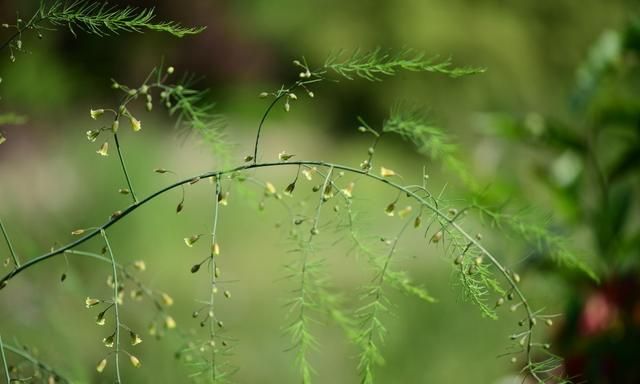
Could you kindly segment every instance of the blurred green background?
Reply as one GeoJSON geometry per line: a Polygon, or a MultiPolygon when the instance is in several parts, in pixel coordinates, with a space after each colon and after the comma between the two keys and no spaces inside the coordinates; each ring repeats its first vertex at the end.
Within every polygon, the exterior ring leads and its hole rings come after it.
{"type": "MultiPolygon", "coordinates": [[[[437,124],[446,128],[462,146],[461,155],[479,181],[503,199],[526,192],[524,202],[568,226],[566,232],[582,250],[595,247],[584,223],[570,221],[572,210],[539,182],[539,159],[547,166],[562,155],[512,146],[510,141],[490,137],[478,127],[488,113],[515,116],[550,116],[575,121],[570,102],[575,90],[577,69],[605,30],[624,30],[640,7],[633,1],[417,1],[212,1],[196,0],[186,3],[171,1],[112,2],[144,7],[156,6],[160,19],[172,19],[187,25],[207,25],[207,30],[198,36],[179,39],[157,33],[129,34],[103,39],[79,33],[78,39],[63,31],[46,33],[43,40],[23,38],[27,54],[18,54],[14,64],[5,50],[0,58],[0,113],[13,112],[27,117],[27,124],[0,126],[8,141],[0,146],[0,214],[23,260],[71,240],[70,231],[102,223],[113,211],[124,208],[130,201],[116,192],[125,185],[114,153],[106,159],[95,155],[96,145],[88,143],[84,132],[100,126],[89,118],[89,109],[116,105],[119,97],[110,87],[110,78],[125,84],[140,84],[150,69],[163,60],[181,73],[189,71],[203,77],[197,86],[210,89],[218,111],[227,117],[234,164],[251,151],[257,123],[267,103],[256,96],[293,80],[298,72],[290,60],[304,56],[309,63],[322,64],[328,54],[338,49],[411,48],[453,59],[455,64],[487,67],[486,74],[461,79],[406,73],[383,82],[347,81],[324,83],[314,89],[317,98],[297,101],[289,114],[275,110],[265,129],[262,160],[275,160],[282,149],[302,159],[322,159],[356,165],[365,157],[369,142],[356,132],[358,115],[378,127],[396,101],[419,102],[437,124]]],[[[499,321],[483,319],[476,308],[462,302],[442,250],[413,235],[404,242],[396,266],[405,268],[439,300],[431,306],[393,293],[395,315],[388,318],[389,335],[383,350],[387,363],[377,371],[380,383],[512,383],[518,368],[501,357],[516,319],[507,314],[499,321]]],[[[272,200],[263,213],[257,210],[260,187],[234,194],[221,213],[221,267],[233,298],[221,301],[219,312],[233,341],[234,353],[228,360],[240,368],[232,380],[243,383],[298,382],[288,338],[282,332],[286,310],[282,305],[293,288],[282,265],[292,260],[285,212],[272,200]]],[[[204,182],[188,187],[184,213],[174,214],[180,191],[167,193],[110,229],[114,251],[121,262],[144,259],[148,268],[142,279],[176,299],[171,313],[179,326],[158,342],[143,332],[154,315],[153,306],[126,302],[122,309],[126,323],[141,332],[145,341],[135,350],[143,362],[142,369],[124,368],[127,382],[185,382],[192,369],[174,360],[174,352],[184,343],[182,333],[202,332],[190,314],[206,296],[206,277],[189,273],[189,268],[208,252],[205,243],[186,249],[182,238],[210,230],[211,189],[204,182]]],[[[0,295],[0,329],[6,342],[16,340],[39,349],[42,358],[80,382],[111,382],[111,371],[99,376],[93,367],[107,353],[101,341],[108,329],[94,325],[95,310],[84,309],[84,297],[108,295],[109,266],[70,255],[67,266],[62,256],[18,276],[0,295]],[[66,268],[68,277],[62,285],[58,277],[66,268]]],[[[142,197],[174,180],[173,176],[153,174],[154,167],[169,168],[183,177],[218,168],[222,164],[196,135],[182,136],[160,109],[146,115],[138,105],[144,128],[139,134],[123,133],[123,146],[136,190],[142,197]]],[[[313,356],[319,383],[350,383],[356,381],[356,351],[342,340],[339,328],[319,327],[321,347],[313,356]]],[[[406,142],[389,140],[380,145],[377,160],[400,172],[409,180],[419,179],[423,163],[428,167],[434,190],[447,185],[450,198],[465,197],[454,177],[413,151],[406,142]]],[[[523,288],[537,305],[562,312],[579,297],[574,277],[533,268],[526,274],[523,288]]],[[[335,275],[335,286],[344,289],[347,302],[357,300],[357,287],[368,281],[366,263],[347,253],[349,246],[327,235],[325,255],[335,275]]],[[[396,195],[371,183],[359,181],[355,191],[367,231],[373,236],[392,236],[402,221],[384,216],[383,208],[396,195]]],[[[497,230],[483,229],[488,244],[515,264],[530,254],[527,247],[497,230]]],[[[16,10],[28,15],[34,3],[6,0],[0,4],[1,22],[14,22],[16,10]]],[[[282,189],[291,180],[293,168],[255,174],[282,189]]],[[[311,195],[311,183],[288,203],[296,207],[311,195]]],[[[99,251],[99,239],[81,248],[99,251]]],[[[627,210],[637,215],[639,205],[633,200],[627,210]]],[[[1,246],[0,259],[8,258],[8,250],[1,246]]],[[[599,268],[608,261],[590,258],[599,268]]]]}

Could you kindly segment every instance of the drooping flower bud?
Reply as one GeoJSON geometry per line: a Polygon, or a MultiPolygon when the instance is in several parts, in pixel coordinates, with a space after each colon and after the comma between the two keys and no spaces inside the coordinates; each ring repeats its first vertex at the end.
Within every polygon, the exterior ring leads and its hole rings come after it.
{"type": "Polygon", "coordinates": [[[105,358],[100,361],[96,367],[96,371],[99,373],[102,373],[106,367],[107,363],[107,359],[105,358]]]}
{"type": "Polygon", "coordinates": [[[103,115],[105,111],[103,110],[105,109],[97,109],[95,110],[91,109],[90,111],[90,115],[93,120],[97,120],[97,118],[103,115]]]}

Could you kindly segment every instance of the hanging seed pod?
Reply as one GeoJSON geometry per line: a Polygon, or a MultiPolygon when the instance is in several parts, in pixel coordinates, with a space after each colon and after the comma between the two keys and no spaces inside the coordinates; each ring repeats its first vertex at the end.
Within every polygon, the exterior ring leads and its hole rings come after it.
{"type": "Polygon", "coordinates": [[[296,184],[295,182],[292,182],[285,188],[284,193],[287,195],[291,196],[295,188],[296,184]]]}
{"type": "Polygon", "coordinates": [[[103,311],[98,314],[96,318],[96,324],[102,326],[106,323],[105,314],[105,312],[103,311]]]}
{"type": "Polygon", "coordinates": [[[414,221],[414,228],[419,228],[421,226],[422,220],[420,216],[417,216],[414,221]]]}
{"type": "Polygon", "coordinates": [[[441,240],[443,236],[443,232],[440,230],[433,235],[430,242],[437,243],[441,240]]]}
{"type": "Polygon", "coordinates": [[[395,201],[394,203],[390,203],[385,209],[385,214],[389,216],[394,216],[395,212],[395,201]]]}
{"type": "Polygon", "coordinates": [[[103,339],[103,343],[105,346],[110,348],[113,347],[114,343],[114,334],[111,335],[103,339]]]}
{"type": "Polygon", "coordinates": [[[192,266],[190,270],[191,273],[195,273],[198,272],[201,266],[201,264],[196,264],[192,266]]]}
{"type": "Polygon", "coordinates": [[[138,344],[142,343],[142,340],[139,335],[132,331],[130,331],[130,335],[131,345],[134,346],[138,345],[138,344]]]}

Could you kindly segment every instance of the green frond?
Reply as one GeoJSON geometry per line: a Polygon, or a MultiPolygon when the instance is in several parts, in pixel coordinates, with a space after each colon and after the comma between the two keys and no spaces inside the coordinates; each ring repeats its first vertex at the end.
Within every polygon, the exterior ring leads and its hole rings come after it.
{"type": "Polygon", "coordinates": [[[440,161],[450,170],[454,172],[467,184],[473,184],[472,179],[465,167],[458,157],[458,148],[451,137],[446,134],[442,129],[435,126],[430,122],[423,112],[414,107],[410,107],[402,105],[398,105],[392,109],[389,118],[383,123],[383,132],[396,134],[408,141],[412,142],[415,146],[418,152],[436,161],[440,161]]]}
{"type": "Polygon", "coordinates": [[[38,11],[39,23],[47,22],[54,26],[66,27],[75,35],[77,30],[99,36],[115,35],[121,32],[141,32],[147,30],[165,32],[178,37],[200,33],[205,29],[204,27],[192,28],[184,27],[174,21],[155,21],[155,12],[154,8],[140,9],[133,7],[120,8],[106,3],[79,0],[74,2],[56,1],[49,5],[43,2],[38,11]]]}
{"type": "Polygon", "coordinates": [[[426,302],[431,303],[436,302],[436,299],[431,296],[422,286],[417,285],[411,281],[406,272],[402,271],[393,271],[388,268],[385,278],[389,285],[390,285],[399,291],[411,296],[414,296],[426,302]]]}
{"type": "Polygon", "coordinates": [[[552,233],[544,226],[537,224],[540,221],[526,220],[525,213],[517,214],[510,214],[492,210],[486,207],[477,204],[476,207],[484,218],[489,220],[492,225],[496,227],[505,227],[535,246],[538,251],[549,256],[557,265],[571,269],[575,269],[580,271],[588,276],[595,281],[600,281],[594,270],[577,256],[564,237],[552,233]]]}
{"type": "Polygon", "coordinates": [[[227,122],[223,115],[215,113],[213,111],[215,104],[207,100],[208,91],[192,89],[192,80],[186,78],[182,82],[176,85],[165,87],[166,99],[170,104],[169,114],[176,117],[176,127],[181,129],[188,134],[190,132],[196,132],[201,135],[204,141],[213,147],[215,154],[225,159],[228,152],[228,145],[225,132],[227,122]]]}
{"type": "Polygon", "coordinates": [[[386,52],[379,48],[372,51],[364,52],[358,49],[347,57],[343,51],[332,55],[325,61],[324,68],[330,70],[347,79],[351,80],[358,77],[371,81],[380,81],[382,76],[391,76],[402,70],[414,72],[429,72],[443,74],[452,77],[457,77],[484,72],[485,69],[465,67],[467,68],[453,67],[450,59],[439,61],[437,56],[428,58],[425,54],[408,49],[396,53],[386,52]]]}

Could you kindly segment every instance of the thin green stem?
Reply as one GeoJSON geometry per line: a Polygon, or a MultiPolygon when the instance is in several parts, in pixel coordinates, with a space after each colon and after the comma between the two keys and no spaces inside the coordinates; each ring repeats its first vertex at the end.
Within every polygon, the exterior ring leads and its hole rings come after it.
{"type": "Polygon", "coordinates": [[[138,201],[129,176],[125,162],[122,152],[117,133],[114,133],[114,138],[119,159],[129,190],[133,200],[133,203],[137,205],[138,201]]]}
{"type": "Polygon", "coordinates": [[[258,127],[254,149],[253,160],[252,164],[257,164],[258,149],[259,147],[262,129],[266,119],[277,102],[301,86],[306,88],[305,85],[317,82],[324,80],[321,78],[316,78],[316,79],[304,81],[299,80],[289,87],[285,89],[281,88],[276,94],[275,98],[269,105],[263,114],[258,127]]]}
{"type": "Polygon", "coordinates": [[[1,334],[0,335],[0,354],[2,358],[4,371],[6,379],[7,384],[11,383],[11,379],[9,371],[5,353],[4,350],[4,345],[1,334]]]}
{"type": "Polygon", "coordinates": [[[263,114],[258,127],[254,149],[253,164],[257,163],[258,150],[261,136],[262,128],[270,112],[280,99],[286,96],[287,92],[283,92],[282,94],[278,96],[272,101],[263,114]]]}
{"type": "Polygon", "coordinates": [[[113,302],[115,314],[115,351],[116,383],[121,383],[120,367],[119,363],[120,343],[120,326],[119,305],[118,300],[119,288],[117,266],[105,229],[101,229],[100,232],[105,242],[111,261],[113,277],[113,302]]]}
{"type": "Polygon", "coordinates": [[[0,220],[0,229],[2,232],[8,247],[15,266],[16,268],[20,268],[20,263],[9,236],[3,223],[1,219],[0,220]]]}
{"type": "Polygon", "coordinates": [[[210,278],[210,285],[209,318],[209,337],[211,352],[211,379],[212,383],[217,383],[216,353],[215,340],[216,335],[215,326],[215,309],[214,304],[216,289],[216,237],[220,203],[219,202],[221,191],[220,182],[216,177],[215,184],[214,211],[212,229],[212,233],[209,268],[210,278]]]}

